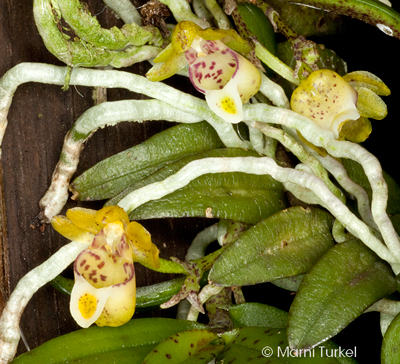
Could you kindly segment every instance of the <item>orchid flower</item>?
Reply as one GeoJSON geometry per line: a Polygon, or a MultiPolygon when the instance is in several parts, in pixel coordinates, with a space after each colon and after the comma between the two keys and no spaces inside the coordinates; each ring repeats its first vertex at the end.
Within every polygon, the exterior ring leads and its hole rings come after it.
{"type": "Polygon", "coordinates": [[[131,319],[135,310],[136,296],[136,285],[134,265],[134,260],[155,268],[159,267],[158,249],[151,241],[150,234],[139,224],[135,222],[129,222],[128,216],[124,210],[117,206],[108,206],[98,211],[89,209],[75,208],[67,211],[67,216],[57,216],[53,218],[52,223],[53,227],[64,236],[74,241],[91,242],[90,246],[79,254],[74,263],[74,271],[75,283],[71,293],[70,310],[73,317],[80,326],[85,328],[95,323],[99,326],[120,326],[131,319]]]}
{"type": "Polygon", "coordinates": [[[155,65],[146,75],[151,81],[160,81],[173,75],[187,65],[189,66],[189,78],[196,89],[205,95],[206,100],[211,110],[226,121],[232,123],[237,123],[243,120],[242,105],[258,92],[261,84],[261,75],[257,68],[244,57],[234,50],[248,53],[249,45],[232,30],[216,30],[208,29],[204,30],[190,21],[182,21],[175,27],[170,45],[154,59],[155,65]]]}
{"type": "Polygon", "coordinates": [[[321,69],[311,73],[293,93],[291,100],[291,107],[293,111],[306,116],[313,120],[321,128],[332,131],[336,139],[347,139],[356,142],[362,142],[368,137],[371,131],[371,124],[367,118],[382,119],[387,115],[386,105],[378,95],[389,95],[390,91],[384,83],[377,77],[367,72],[359,71],[347,74],[343,77],[331,70],[321,69]]]}

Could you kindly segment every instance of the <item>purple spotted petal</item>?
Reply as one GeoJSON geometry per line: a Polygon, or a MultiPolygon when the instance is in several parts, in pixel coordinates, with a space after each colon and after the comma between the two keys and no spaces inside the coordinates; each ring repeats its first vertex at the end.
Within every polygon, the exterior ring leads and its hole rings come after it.
{"type": "Polygon", "coordinates": [[[199,92],[206,94],[213,90],[218,90],[223,89],[230,79],[234,77],[237,72],[239,62],[236,53],[227,47],[220,41],[206,41],[201,44],[201,51],[191,48],[185,54],[189,64],[189,76],[192,83],[199,92]]]}

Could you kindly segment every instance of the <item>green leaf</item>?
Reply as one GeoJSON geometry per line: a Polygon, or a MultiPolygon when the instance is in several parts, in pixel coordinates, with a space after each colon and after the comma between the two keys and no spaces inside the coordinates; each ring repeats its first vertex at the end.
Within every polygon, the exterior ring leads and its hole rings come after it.
{"type": "Polygon", "coordinates": [[[273,9],[277,11],[285,24],[297,33],[305,37],[316,36],[333,35],[343,31],[344,30],[344,26],[342,17],[336,14],[327,12],[309,7],[301,6],[286,1],[278,0],[268,0],[268,4],[273,7],[273,9]]]}
{"type": "Polygon", "coordinates": [[[82,363],[102,363],[107,364],[115,362],[119,364],[141,364],[146,355],[159,343],[172,335],[182,331],[194,329],[203,329],[205,326],[195,322],[162,318],[147,318],[143,319],[135,319],[130,321],[126,324],[117,328],[109,327],[101,327],[93,326],[87,329],[83,329],[64,335],[57,337],[26,353],[21,355],[12,361],[13,364],[41,364],[46,363],[51,364],[82,363]]]}
{"type": "Polygon", "coordinates": [[[273,215],[245,231],[240,238],[225,250],[217,260],[210,272],[209,281],[222,286],[240,286],[260,283],[301,274],[309,270],[320,256],[333,245],[333,239],[331,233],[333,218],[329,213],[317,208],[290,207],[273,215]]]}
{"type": "MultiPolygon", "coordinates": [[[[206,217],[230,220],[253,224],[285,208],[286,200],[282,184],[267,175],[256,175],[237,172],[223,173],[207,174],[197,178],[184,187],[158,200],[150,201],[134,210],[129,215],[130,220],[138,220],[171,217],[206,217]]],[[[260,155],[253,151],[236,148],[222,148],[218,150],[212,150],[188,157],[169,165],[133,186],[132,189],[154,182],[162,180],[176,172],[192,160],[209,157],[235,157],[248,156],[259,157],[260,155]]],[[[113,198],[112,203],[118,202],[113,198]]]]}
{"type": "Polygon", "coordinates": [[[382,2],[378,0],[348,0],[344,1],[330,0],[296,0],[296,3],[307,5],[338,14],[344,15],[361,20],[370,24],[376,26],[386,34],[400,39],[400,15],[398,12],[382,2]]]}
{"type": "Polygon", "coordinates": [[[136,182],[161,168],[166,165],[180,159],[185,156],[198,153],[207,150],[222,147],[223,145],[214,129],[207,122],[201,122],[192,124],[179,124],[161,132],[151,137],[142,143],[101,161],[76,178],[70,186],[70,190],[74,193],[74,198],[81,200],[99,200],[111,198],[125,189],[130,185],[136,182]]]}
{"type": "Polygon", "coordinates": [[[290,347],[298,349],[310,349],[338,333],[351,322],[363,313],[365,309],[380,299],[390,294],[396,290],[396,282],[395,277],[389,265],[382,260],[359,240],[352,240],[336,245],[323,255],[309,272],[304,277],[289,311],[288,336],[290,347]]]}
{"type": "Polygon", "coordinates": [[[235,364],[250,363],[292,364],[306,364],[310,363],[327,364],[352,364],[356,363],[353,357],[355,353],[351,350],[346,353],[330,340],[322,346],[308,352],[296,352],[290,349],[286,336],[286,330],[278,328],[254,327],[246,327],[237,330],[237,333],[232,340],[227,340],[228,344],[223,352],[216,357],[216,364],[229,363],[235,364]]]}
{"type": "Polygon", "coordinates": [[[176,333],[156,346],[146,357],[143,362],[143,364],[162,364],[166,362],[173,364],[184,363],[193,355],[195,355],[210,344],[210,343],[218,338],[217,334],[204,329],[197,330],[192,330],[176,333]]]}
{"type": "Polygon", "coordinates": [[[398,314],[392,321],[386,331],[383,340],[381,350],[381,364],[398,364],[400,361],[400,314],[398,314]]]}
{"type": "Polygon", "coordinates": [[[237,327],[256,326],[274,328],[286,328],[287,325],[288,313],[275,307],[255,302],[251,302],[238,305],[234,305],[229,308],[229,314],[236,328],[237,327]]]}

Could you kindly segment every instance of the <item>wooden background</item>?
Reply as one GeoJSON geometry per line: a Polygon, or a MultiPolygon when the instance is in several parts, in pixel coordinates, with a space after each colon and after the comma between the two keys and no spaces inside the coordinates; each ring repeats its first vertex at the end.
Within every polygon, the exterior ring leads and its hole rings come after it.
{"type": "MultiPolygon", "coordinates": [[[[77,118],[93,104],[90,88],[72,87],[64,93],[59,86],[31,83],[20,86],[16,92],[9,114],[9,122],[2,148],[2,167],[3,183],[1,187],[0,206],[1,231],[0,236],[0,280],[6,297],[10,294],[21,277],[44,261],[67,242],[49,226],[43,231],[31,229],[29,224],[39,211],[38,203],[49,185],[52,172],[58,160],[64,136],[77,118]]],[[[390,116],[384,120],[373,122],[374,132],[366,144],[369,149],[379,156],[385,170],[395,177],[398,173],[398,103],[400,91],[397,52],[399,41],[388,37],[379,31],[358,21],[348,21],[348,27],[345,34],[323,41],[348,61],[349,71],[363,69],[371,71],[383,79],[392,90],[393,95],[387,98],[390,116]]],[[[33,18],[31,0],[0,0],[0,76],[17,64],[23,62],[39,62],[60,65],[59,61],[46,50],[36,30],[33,18]]],[[[78,328],[70,316],[68,306],[68,299],[48,285],[38,291],[28,305],[22,317],[21,326],[31,349],[50,339],[78,328]]],[[[149,122],[141,124],[125,123],[96,132],[83,151],[77,175],[104,158],[137,144],[170,125],[166,122],[149,122]]],[[[197,233],[215,221],[201,219],[167,219],[143,222],[161,251],[161,257],[168,258],[173,255],[183,260],[188,245],[197,233]]],[[[103,26],[122,25],[100,0],[90,0],[89,4],[92,14],[100,13],[99,18],[103,26]]],[[[137,266],[137,285],[141,286],[170,278],[137,266]]],[[[107,92],[109,101],[141,97],[125,90],[114,89],[107,92]]],[[[177,77],[170,84],[192,93],[193,89],[185,78],[177,77]]],[[[149,67],[146,63],[130,67],[129,71],[144,74],[149,67]]],[[[268,303],[280,305],[273,290],[266,299],[268,303]]],[[[174,317],[174,308],[152,314],[174,317]]],[[[374,344],[379,352],[379,341],[374,343],[364,339],[367,348],[374,344]]],[[[376,317],[371,330],[379,330],[376,317]]],[[[27,349],[20,343],[19,354],[27,349]]],[[[101,207],[97,204],[84,204],[88,207],[101,207]]],[[[371,359],[371,353],[364,352],[365,357],[371,359]]],[[[69,202],[68,208],[80,203],[69,202]]],[[[288,297],[289,292],[283,292],[284,299],[288,297]]],[[[349,347],[354,346],[354,341],[349,343],[349,347]]],[[[136,7],[142,3],[134,1],[136,7]]],[[[400,9],[399,4],[394,4],[395,8],[400,9]]]]}

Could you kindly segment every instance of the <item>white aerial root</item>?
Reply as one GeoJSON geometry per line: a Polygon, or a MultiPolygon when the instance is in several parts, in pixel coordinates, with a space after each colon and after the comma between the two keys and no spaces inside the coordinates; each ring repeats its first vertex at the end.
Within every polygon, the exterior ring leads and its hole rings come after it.
{"type": "MultiPolygon", "coordinates": [[[[155,82],[149,81],[146,77],[127,72],[112,70],[100,70],[79,68],[75,68],[72,72],[70,81],[70,85],[77,85],[91,87],[122,88],[154,98],[164,102],[182,111],[196,116],[206,121],[215,129],[225,146],[232,147],[251,148],[250,144],[239,137],[231,124],[227,123],[210,110],[205,100],[203,100],[191,95],[180,91],[161,82],[155,82]]],[[[19,85],[28,82],[36,82],[50,84],[63,85],[68,68],[37,63],[20,63],[4,74],[0,80],[0,147],[7,122],[7,117],[8,111],[11,105],[13,95],[19,85]]]]}
{"type": "Polygon", "coordinates": [[[16,352],[18,343],[20,338],[19,325],[21,316],[27,304],[35,292],[58,275],[72,263],[80,252],[89,245],[79,242],[71,242],[64,246],[43,263],[26,274],[18,283],[7,302],[0,319],[0,364],[6,364],[13,359],[16,352]]]}
{"type": "Polygon", "coordinates": [[[162,120],[186,123],[192,123],[201,121],[202,119],[194,115],[183,112],[159,100],[124,100],[126,101],[105,102],[91,108],[82,114],[65,137],[60,159],[53,173],[51,185],[39,203],[41,211],[38,217],[38,223],[48,223],[55,215],[59,214],[68,199],[68,189],[69,183],[78,166],[80,154],[87,139],[99,128],[125,121],[162,120]]]}
{"type": "Polygon", "coordinates": [[[137,23],[135,24],[141,25],[141,17],[138,11],[132,3],[131,1],[127,0],[103,0],[104,4],[108,6],[111,10],[115,12],[118,17],[126,24],[137,23]]]}
{"type": "Polygon", "coordinates": [[[379,230],[373,219],[368,195],[366,191],[359,185],[352,181],[348,175],[346,170],[343,165],[337,160],[329,155],[322,157],[316,154],[316,158],[318,158],[323,166],[334,176],[336,180],[345,191],[356,198],[357,202],[358,210],[363,220],[374,229],[379,230]]]}
{"type": "MultiPolygon", "coordinates": [[[[245,120],[257,120],[261,122],[280,124],[293,129],[299,130],[303,137],[315,145],[326,149],[329,154],[334,157],[345,158],[351,159],[361,164],[370,183],[373,195],[371,206],[372,216],[385,242],[391,253],[395,258],[398,264],[400,264],[400,243],[399,238],[386,212],[388,193],[387,185],[383,177],[382,169],[378,159],[365,149],[358,144],[346,141],[339,141],[335,139],[332,132],[320,128],[308,118],[289,110],[274,107],[263,104],[257,104],[253,105],[244,105],[245,120]]],[[[316,188],[311,189],[316,192],[316,188]]]]}
{"type": "Polygon", "coordinates": [[[187,261],[193,260],[204,257],[206,249],[212,242],[217,240],[218,229],[219,229],[218,223],[215,223],[202,231],[196,235],[192,242],[192,243],[188,249],[185,259],[187,261]]]}
{"type": "Polygon", "coordinates": [[[160,0],[160,2],[168,6],[169,9],[172,13],[177,22],[186,20],[191,21],[195,23],[204,29],[210,27],[210,24],[206,21],[198,17],[193,13],[189,4],[186,0],[160,0]]]}
{"type": "Polygon", "coordinates": [[[237,158],[207,158],[190,162],[178,172],[162,181],[153,183],[130,193],[117,204],[129,213],[139,206],[147,202],[161,198],[178,189],[183,187],[196,178],[204,174],[210,173],[241,172],[260,175],[268,174],[274,179],[283,183],[289,182],[312,192],[331,213],[337,219],[355,236],[361,240],[380,257],[390,263],[396,274],[400,271],[400,266],[386,246],[377,238],[372,234],[368,226],[362,221],[357,218],[329,189],[320,179],[315,176],[305,172],[292,169],[279,167],[274,160],[268,157],[254,158],[256,157],[239,157],[237,158]]]}

